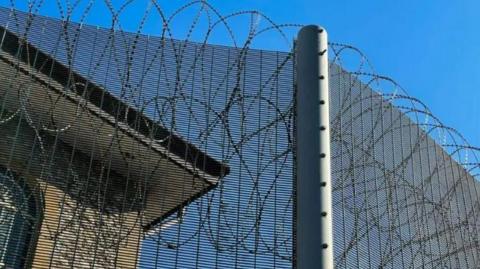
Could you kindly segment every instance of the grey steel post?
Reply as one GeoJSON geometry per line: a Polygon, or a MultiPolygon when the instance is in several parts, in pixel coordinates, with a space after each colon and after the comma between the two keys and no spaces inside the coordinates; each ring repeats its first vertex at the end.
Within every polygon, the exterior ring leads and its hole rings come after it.
{"type": "Polygon", "coordinates": [[[296,200],[296,237],[295,246],[296,256],[296,269],[309,269],[314,268],[333,269],[333,248],[331,176],[329,101],[328,47],[326,30],[312,25],[301,28],[296,43],[296,81],[297,85],[296,98],[296,189],[297,193],[296,200]]]}

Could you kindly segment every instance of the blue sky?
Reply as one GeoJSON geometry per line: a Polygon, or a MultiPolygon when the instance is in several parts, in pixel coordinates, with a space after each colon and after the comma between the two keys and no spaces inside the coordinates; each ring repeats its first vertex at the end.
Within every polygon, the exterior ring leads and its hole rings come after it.
{"type": "MultiPolygon", "coordinates": [[[[277,23],[320,24],[328,29],[330,41],[350,44],[362,50],[368,57],[377,73],[393,78],[405,88],[409,94],[420,99],[447,125],[458,129],[474,145],[480,145],[480,121],[478,103],[480,99],[480,38],[478,27],[480,23],[480,1],[472,0],[453,1],[439,0],[412,1],[374,0],[364,1],[342,0],[326,1],[316,0],[245,0],[239,1],[211,0],[210,2],[222,15],[241,10],[259,10],[277,23]]],[[[134,31],[142,13],[147,6],[148,0],[135,0],[126,10],[122,19],[122,28],[134,31]]],[[[86,23],[108,26],[110,20],[103,14],[108,14],[103,1],[94,1],[97,3],[85,20],[86,23]]],[[[260,48],[286,50],[286,44],[265,36],[255,45],[260,48]]],[[[161,24],[158,16],[152,15],[142,32],[158,35],[161,24]]],[[[59,16],[56,1],[45,1],[40,13],[52,16],[59,16]]],[[[165,11],[169,13],[188,1],[159,1],[165,11]]],[[[185,18],[195,13],[186,13],[183,17],[179,17],[173,25],[177,34],[189,24],[185,18]]],[[[234,29],[240,34],[245,31],[244,20],[233,21],[234,29]]],[[[223,43],[225,32],[211,38],[213,43],[223,43]]],[[[14,1],[17,7],[25,7],[26,1],[14,1]]],[[[291,39],[295,35],[296,29],[292,29],[286,32],[291,39]]],[[[0,0],[2,6],[10,6],[10,0],[0,0]]],[[[84,6],[91,1],[80,1],[84,6]]],[[[120,4],[126,1],[112,1],[120,4]]]]}
{"type": "Polygon", "coordinates": [[[480,85],[480,11],[480,1],[470,0],[455,1],[437,0],[424,0],[420,1],[408,0],[397,1],[391,0],[370,0],[366,1],[338,0],[331,1],[311,0],[288,1],[284,0],[250,0],[246,1],[219,1],[213,2],[222,9],[232,11],[236,9],[259,9],[278,23],[291,22],[305,24],[319,24],[324,26],[329,33],[330,41],[350,44],[362,50],[368,57],[374,67],[376,72],[393,78],[405,88],[409,94],[421,99],[444,123],[459,130],[474,145],[480,145],[480,119],[479,115],[480,85]]]}

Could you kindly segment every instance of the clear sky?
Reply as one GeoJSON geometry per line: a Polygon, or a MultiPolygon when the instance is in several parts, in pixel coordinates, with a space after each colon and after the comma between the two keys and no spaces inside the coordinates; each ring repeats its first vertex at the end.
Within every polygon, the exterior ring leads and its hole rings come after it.
{"type": "Polygon", "coordinates": [[[459,130],[474,145],[480,145],[480,23],[480,0],[470,0],[449,1],[445,0],[366,0],[362,1],[344,0],[323,1],[319,0],[246,0],[242,1],[213,1],[220,9],[231,11],[239,9],[258,9],[278,23],[321,24],[329,31],[330,41],[350,44],[362,50],[368,57],[374,67],[376,72],[393,78],[405,88],[409,94],[421,99],[444,123],[459,130]]]}
{"type": "MultiPolygon", "coordinates": [[[[350,44],[362,50],[368,57],[377,73],[393,78],[405,88],[409,94],[420,99],[447,125],[458,129],[474,145],[480,145],[480,121],[478,104],[480,99],[480,23],[480,0],[449,1],[445,0],[396,0],[367,0],[363,1],[343,0],[322,1],[318,0],[243,0],[239,1],[223,0],[208,1],[224,15],[241,10],[257,10],[268,16],[277,23],[320,24],[329,31],[330,41],[350,44]]],[[[128,22],[139,20],[149,0],[133,0],[122,19],[124,29],[129,29],[128,22]]],[[[103,15],[107,12],[100,7],[105,1],[95,1],[100,3],[93,8],[86,19],[86,23],[108,26],[110,20],[103,15]]],[[[264,37],[257,47],[268,49],[285,49],[285,43],[270,40],[264,37]]],[[[59,16],[56,1],[45,1],[40,13],[53,16],[59,16]]],[[[157,34],[161,26],[160,20],[152,14],[150,21],[142,31],[148,33],[157,34]]],[[[188,2],[186,1],[171,0],[158,2],[167,13],[188,2]]],[[[188,24],[180,17],[175,26],[179,29],[188,24]]],[[[0,0],[0,4],[10,7],[10,0],[0,0]]],[[[16,1],[15,6],[25,6],[26,0],[16,1]]],[[[296,30],[288,31],[289,38],[293,38],[296,30]]],[[[222,35],[211,40],[221,43],[222,35]]],[[[237,27],[236,31],[241,33],[246,27],[237,27]]],[[[127,1],[113,1],[116,6],[127,1]]],[[[91,1],[79,1],[84,5],[91,1]]],[[[66,1],[60,1],[65,6],[66,1]]]]}

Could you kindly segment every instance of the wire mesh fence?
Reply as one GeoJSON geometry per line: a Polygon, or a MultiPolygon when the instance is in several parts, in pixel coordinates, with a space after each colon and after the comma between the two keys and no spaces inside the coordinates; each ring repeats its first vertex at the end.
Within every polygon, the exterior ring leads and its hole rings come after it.
{"type": "MultiPolygon", "coordinates": [[[[115,28],[101,28],[68,21],[68,13],[60,20],[3,8],[0,13],[2,28],[2,85],[2,137],[6,138],[2,147],[2,161],[6,171],[18,171],[16,178],[28,178],[35,197],[39,217],[32,223],[42,228],[33,227],[31,221],[22,223],[35,237],[24,241],[36,248],[4,247],[17,263],[5,259],[6,266],[24,266],[60,268],[106,267],[175,268],[223,268],[287,267],[291,264],[292,220],[292,156],[291,149],[293,64],[289,53],[254,50],[248,47],[256,34],[254,25],[242,47],[227,47],[170,38],[169,28],[163,28],[165,36],[147,36],[140,33],[129,33],[115,28]]],[[[23,241],[12,235],[3,244],[23,241]]],[[[225,23],[226,18],[217,18],[212,24],[225,23]]],[[[196,2],[201,8],[212,11],[205,3],[196,2]]],[[[4,228],[10,231],[16,228],[7,223],[4,228]]],[[[200,23],[194,19],[191,30],[200,23]]],[[[7,192],[14,191],[6,184],[7,192]]]]}
{"type": "MultiPolygon", "coordinates": [[[[48,2],[38,1],[9,1],[0,11],[0,173],[0,268],[292,268],[294,259],[294,125],[295,55],[290,48],[285,52],[254,49],[259,39],[289,40],[284,29],[298,29],[297,25],[278,25],[257,11],[222,15],[206,1],[194,1],[168,13],[155,1],[139,1],[147,7],[139,11],[129,0],[120,4],[107,1],[48,2]],[[91,14],[105,14],[104,27],[90,26],[91,14]],[[180,39],[176,39],[177,24],[186,29],[180,39]],[[229,40],[228,46],[212,44],[221,38],[229,40]],[[40,15],[53,10],[58,19],[40,15]],[[238,29],[231,26],[238,18],[242,23],[238,29]],[[131,22],[125,19],[132,14],[138,15],[131,22]],[[158,30],[150,35],[145,34],[149,28],[158,30]],[[189,18],[189,24],[183,25],[183,18],[189,18]]],[[[420,101],[408,96],[393,80],[376,75],[363,55],[355,47],[331,43],[330,88],[335,265],[339,268],[478,268],[477,183],[475,178],[478,170],[477,148],[470,146],[454,129],[443,126],[420,101]]]]}
{"type": "MultiPolygon", "coordinates": [[[[423,103],[407,95],[404,90],[391,79],[375,75],[368,69],[368,64],[361,65],[356,72],[346,72],[337,65],[331,66],[332,147],[334,152],[332,158],[334,185],[334,223],[338,224],[334,230],[336,257],[336,265],[341,268],[359,267],[364,268],[474,268],[478,267],[478,226],[477,222],[478,198],[478,183],[475,177],[478,170],[477,149],[470,147],[458,132],[445,126],[429,112],[423,103]],[[383,93],[372,91],[373,87],[381,87],[383,93]]],[[[353,48],[342,45],[332,44],[332,50],[337,52],[335,58],[341,62],[341,50],[349,50],[359,58],[364,57],[353,48]]]]}

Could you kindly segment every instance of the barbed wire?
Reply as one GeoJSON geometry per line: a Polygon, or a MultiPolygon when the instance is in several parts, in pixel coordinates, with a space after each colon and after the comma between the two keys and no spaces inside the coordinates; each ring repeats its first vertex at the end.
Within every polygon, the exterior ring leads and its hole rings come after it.
{"type": "MultiPolygon", "coordinates": [[[[300,24],[278,24],[260,11],[241,11],[224,15],[207,1],[188,2],[171,11],[158,1],[30,1],[26,2],[10,0],[10,7],[0,10],[0,26],[19,38],[14,56],[2,51],[0,58],[16,68],[14,74],[3,72],[1,79],[6,88],[0,93],[0,128],[11,145],[25,144],[24,148],[3,150],[0,156],[7,169],[19,169],[25,163],[24,178],[34,174],[32,197],[47,204],[37,220],[43,227],[37,232],[38,242],[49,242],[54,246],[41,257],[49,267],[121,267],[130,262],[142,268],[211,268],[216,267],[255,268],[290,268],[293,260],[293,177],[295,169],[293,151],[295,50],[288,29],[300,29],[300,24]],[[190,188],[197,188],[198,178],[180,175],[177,182],[159,181],[160,188],[177,192],[189,203],[151,223],[147,214],[153,202],[160,211],[169,209],[171,203],[153,192],[153,174],[164,174],[171,154],[154,162],[134,166],[136,154],[126,144],[126,126],[135,111],[152,120],[142,123],[150,133],[148,148],[165,144],[169,152],[173,152],[172,140],[177,136],[231,169],[198,199],[187,197],[190,188]],[[105,123],[99,124],[91,117],[93,89],[107,91],[120,101],[126,109],[117,108],[110,123],[115,127],[108,135],[108,148],[102,149],[95,143],[106,136],[105,123]],[[255,43],[274,36],[284,43],[287,52],[258,50],[255,43]],[[93,131],[92,145],[82,146],[79,125],[93,131]],[[117,151],[127,171],[126,175],[112,165],[117,151]],[[63,84],[52,74],[61,66],[67,67],[63,84]],[[89,25],[93,17],[103,16],[103,28],[89,25]],[[76,109],[61,111],[69,100],[73,100],[76,109]],[[169,131],[163,137],[154,136],[160,127],[169,131]],[[217,32],[224,44],[211,45],[217,32]],[[140,167],[142,177],[129,176],[136,168],[140,167]],[[40,16],[47,13],[57,15],[59,20],[40,16]],[[39,50],[49,57],[39,63],[39,50]],[[57,212],[57,217],[49,217],[49,210],[57,212]]],[[[478,205],[475,179],[479,175],[478,148],[471,146],[459,132],[441,123],[420,100],[412,97],[393,79],[377,74],[366,56],[354,46],[330,42],[332,148],[333,152],[335,264],[340,268],[407,267],[426,266],[472,267],[477,264],[478,237],[475,215],[478,205]],[[356,67],[347,71],[344,66],[356,67]]],[[[196,167],[201,177],[206,175],[206,167],[196,167]]]]}

